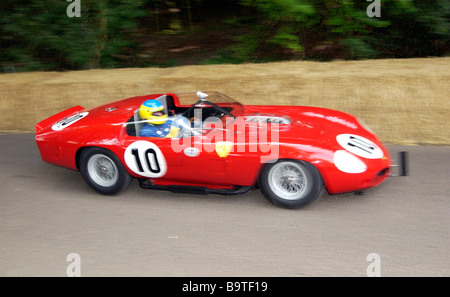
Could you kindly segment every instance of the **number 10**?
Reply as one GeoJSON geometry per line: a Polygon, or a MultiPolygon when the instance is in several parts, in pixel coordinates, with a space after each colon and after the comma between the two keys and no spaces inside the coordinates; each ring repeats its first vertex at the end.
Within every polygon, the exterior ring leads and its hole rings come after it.
{"type": "MultiPolygon", "coordinates": [[[[150,148],[145,151],[144,155],[146,163],[150,171],[151,172],[156,174],[161,172],[161,169],[158,160],[156,151],[152,148],[150,148]]],[[[132,155],[134,155],[138,168],[140,172],[145,172],[140,159],[139,152],[137,148],[133,148],[131,151],[132,155]]]]}

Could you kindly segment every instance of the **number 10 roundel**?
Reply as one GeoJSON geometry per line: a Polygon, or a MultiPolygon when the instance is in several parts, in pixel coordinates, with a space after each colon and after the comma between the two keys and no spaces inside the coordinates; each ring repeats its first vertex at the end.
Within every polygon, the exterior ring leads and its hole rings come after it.
{"type": "Polygon", "coordinates": [[[125,152],[124,158],[127,165],[132,171],[139,175],[151,178],[156,178],[164,176],[167,170],[167,164],[164,156],[161,151],[154,143],[146,141],[136,141],[128,146],[125,152]]]}

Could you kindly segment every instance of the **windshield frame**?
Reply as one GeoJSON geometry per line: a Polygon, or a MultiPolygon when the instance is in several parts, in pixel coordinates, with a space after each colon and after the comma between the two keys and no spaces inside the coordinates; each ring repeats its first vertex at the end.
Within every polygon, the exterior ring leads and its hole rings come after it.
{"type": "Polygon", "coordinates": [[[175,94],[178,98],[178,102],[182,105],[187,106],[191,106],[188,108],[194,108],[194,106],[203,102],[216,108],[227,110],[223,107],[231,107],[231,110],[226,112],[227,115],[230,115],[235,118],[238,117],[244,113],[244,107],[241,103],[234,99],[222,93],[215,91],[208,91],[206,92],[201,92],[209,96],[202,99],[198,97],[196,93],[179,93],[175,94]]]}

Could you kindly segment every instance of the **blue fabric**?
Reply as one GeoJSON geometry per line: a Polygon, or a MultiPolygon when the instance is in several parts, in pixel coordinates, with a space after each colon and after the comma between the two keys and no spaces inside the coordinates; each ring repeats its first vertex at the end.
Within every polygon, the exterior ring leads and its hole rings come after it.
{"type": "Polygon", "coordinates": [[[191,128],[191,124],[189,120],[185,117],[183,116],[179,116],[179,115],[175,117],[173,121],[173,126],[177,128],[180,128],[180,130],[186,129],[190,129],[191,128]]]}
{"type": "Polygon", "coordinates": [[[171,124],[172,126],[172,122],[171,120],[167,120],[166,122],[160,125],[156,125],[148,124],[145,125],[140,129],[139,136],[146,137],[164,137],[170,132],[171,124]]]}

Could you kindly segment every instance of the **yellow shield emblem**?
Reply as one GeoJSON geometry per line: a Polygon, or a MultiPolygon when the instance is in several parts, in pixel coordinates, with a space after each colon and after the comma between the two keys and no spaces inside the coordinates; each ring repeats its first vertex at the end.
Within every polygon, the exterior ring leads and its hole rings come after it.
{"type": "Polygon", "coordinates": [[[223,141],[225,142],[217,142],[215,146],[215,150],[219,157],[223,158],[228,156],[228,155],[231,151],[233,147],[233,143],[231,142],[223,141]]]}

